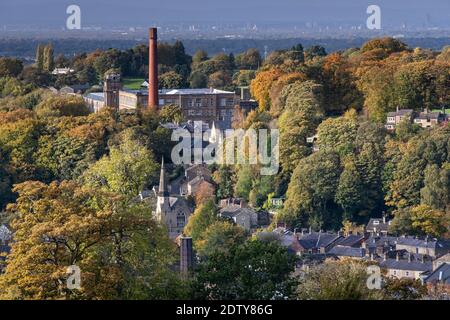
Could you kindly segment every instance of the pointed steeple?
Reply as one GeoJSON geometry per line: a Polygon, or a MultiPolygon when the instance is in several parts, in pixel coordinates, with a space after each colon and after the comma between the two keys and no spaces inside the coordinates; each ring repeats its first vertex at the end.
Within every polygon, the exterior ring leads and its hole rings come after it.
{"type": "Polygon", "coordinates": [[[158,192],[158,196],[167,197],[169,196],[169,193],[167,189],[166,176],[166,174],[164,164],[164,158],[162,158],[161,168],[160,179],[159,187],[158,192]]]}

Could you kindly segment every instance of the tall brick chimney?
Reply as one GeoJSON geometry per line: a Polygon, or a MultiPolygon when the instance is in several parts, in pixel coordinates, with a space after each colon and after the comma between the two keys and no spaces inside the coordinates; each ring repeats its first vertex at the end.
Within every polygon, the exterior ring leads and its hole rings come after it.
{"type": "Polygon", "coordinates": [[[158,94],[158,70],[157,47],[157,28],[150,28],[149,31],[149,71],[148,104],[148,108],[152,108],[157,109],[159,101],[158,94]]]}

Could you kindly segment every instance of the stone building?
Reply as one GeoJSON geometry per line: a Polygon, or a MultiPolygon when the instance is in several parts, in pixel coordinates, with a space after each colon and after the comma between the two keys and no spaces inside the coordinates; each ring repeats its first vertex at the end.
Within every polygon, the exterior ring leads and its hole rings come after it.
{"type": "Polygon", "coordinates": [[[182,197],[178,195],[171,195],[168,190],[167,185],[167,180],[164,162],[163,160],[161,166],[160,181],[158,189],[154,191],[157,193],[156,216],[157,220],[165,224],[168,230],[170,238],[174,239],[181,234],[189,218],[193,211],[188,202],[182,197]]]}

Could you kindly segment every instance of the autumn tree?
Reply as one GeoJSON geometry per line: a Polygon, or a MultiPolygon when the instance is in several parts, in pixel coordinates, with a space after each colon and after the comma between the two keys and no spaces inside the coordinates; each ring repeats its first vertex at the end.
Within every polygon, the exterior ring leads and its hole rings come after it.
{"type": "Polygon", "coordinates": [[[212,199],[215,200],[215,190],[214,186],[210,183],[206,181],[202,181],[198,187],[198,188],[195,194],[195,202],[197,206],[198,206],[212,199]]]}
{"type": "Polygon", "coordinates": [[[207,258],[212,255],[218,252],[222,252],[223,254],[227,254],[233,246],[243,244],[246,239],[246,232],[241,226],[235,225],[227,221],[218,221],[208,226],[203,235],[204,239],[197,247],[197,253],[200,257],[207,258]]]}
{"type": "Polygon", "coordinates": [[[281,70],[275,69],[268,69],[270,70],[258,72],[256,76],[251,82],[250,88],[252,96],[258,101],[259,109],[263,111],[265,110],[269,110],[271,103],[269,93],[272,86],[275,80],[279,78],[282,74],[281,70]]]}
{"type": "Polygon", "coordinates": [[[370,290],[367,285],[367,265],[361,262],[351,261],[328,261],[312,268],[301,280],[297,291],[300,299],[329,300],[377,300],[382,298],[382,294],[377,290],[370,290]]]}
{"type": "Polygon", "coordinates": [[[287,96],[285,110],[279,119],[280,141],[280,161],[284,170],[292,171],[296,166],[299,160],[306,156],[310,153],[310,147],[306,143],[306,138],[314,135],[316,127],[320,120],[322,114],[321,95],[321,87],[313,82],[309,81],[302,83],[296,83],[289,85],[289,92],[287,96]]]}
{"type": "Polygon", "coordinates": [[[217,212],[217,208],[213,200],[208,200],[210,201],[205,202],[198,207],[197,208],[189,219],[187,225],[185,226],[184,233],[189,236],[193,238],[194,248],[200,248],[204,245],[205,237],[205,233],[209,226],[215,223],[218,219],[217,212]]]}
{"type": "Polygon", "coordinates": [[[109,155],[104,156],[89,168],[83,176],[83,181],[89,185],[95,187],[99,187],[105,190],[112,191],[130,198],[136,196],[142,191],[144,187],[156,181],[158,174],[158,166],[151,151],[146,148],[143,142],[134,137],[132,131],[125,131],[122,135],[121,140],[119,145],[111,147],[109,155]]]}
{"type": "Polygon", "coordinates": [[[8,211],[13,218],[11,226],[14,231],[14,239],[5,272],[0,278],[0,297],[7,299],[112,299],[137,297],[142,292],[137,289],[145,286],[147,291],[146,297],[150,298],[156,291],[150,283],[156,283],[166,276],[162,270],[167,270],[168,263],[174,263],[166,252],[170,252],[170,245],[162,230],[150,217],[150,210],[141,206],[130,207],[123,204],[120,196],[111,193],[84,187],[72,182],[65,181],[60,183],[54,182],[48,185],[39,182],[32,181],[16,185],[14,191],[20,195],[15,204],[9,206],[8,211]],[[81,290],[67,288],[66,283],[68,266],[77,265],[81,270],[81,290]],[[132,274],[146,277],[145,281],[139,280],[129,281],[132,274]],[[135,291],[129,287],[135,286],[135,291]]]}
{"type": "Polygon", "coordinates": [[[292,227],[300,227],[311,226],[315,229],[329,229],[341,224],[336,213],[337,207],[334,200],[339,181],[340,173],[340,161],[337,154],[330,152],[324,152],[320,151],[300,160],[292,175],[286,195],[286,201],[284,205],[284,209],[279,218],[280,222],[285,222],[292,227]]]}

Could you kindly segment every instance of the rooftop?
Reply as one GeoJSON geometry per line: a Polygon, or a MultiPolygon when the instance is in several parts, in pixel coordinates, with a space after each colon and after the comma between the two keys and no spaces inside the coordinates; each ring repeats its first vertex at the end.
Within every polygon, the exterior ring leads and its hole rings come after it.
{"type": "Polygon", "coordinates": [[[412,109],[400,109],[394,112],[390,112],[388,113],[388,117],[392,117],[399,116],[407,115],[412,113],[415,111],[412,109]]]}
{"type": "Polygon", "coordinates": [[[450,264],[446,263],[444,263],[441,265],[428,276],[425,280],[426,283],[441,282],[446,283],[444,284],[450,285],[450,264]]]}
{"type": "MultiPolygon", "coordinates": [[[[201,88],[197,89],[161,89],[159,90],[159,94],[164,95],[207,95],[228,94],[235,94],[235,93],[231,91],[227,91],[211,88],[201,88]]],[[[148,95],[148,91],[145,89],[134,90],[128,89],[123,89],[123,91],[135,94],[148,95]]]]}
{"type": "Polygon", "coordinates": [[[364,248],[358,248],[345,246],[337,245],[330,250],[329,253],[337,256],[356,257],[362,258],[364,257],[366,252],[364,248]]]}
{"type": "Polygon", "coordinates": [[[308,249],[324,247],[328,246],[341,237],[336,234],[331,233],[317,232],[310,232],[312,233],[307,233],[299,236],[299,240],[298,241],[303,248],[308,249]]]}
{"type": "Polygon", "coordinates": [[[85,95],[85,98],[91,99],[95,101],[104,101],[104,93],[102,92],[94,92],[85,95]]]}
{"type": "Polygon", "coordinates": [[[432,270],[432,263],[430,262],[426,262],[422,263],[421,261],[395,260],[397,259],[388,259],[381,262],[380,265],[383,268],[400,270],[413,271],[419,271],[423,272],[432,270]]]}

